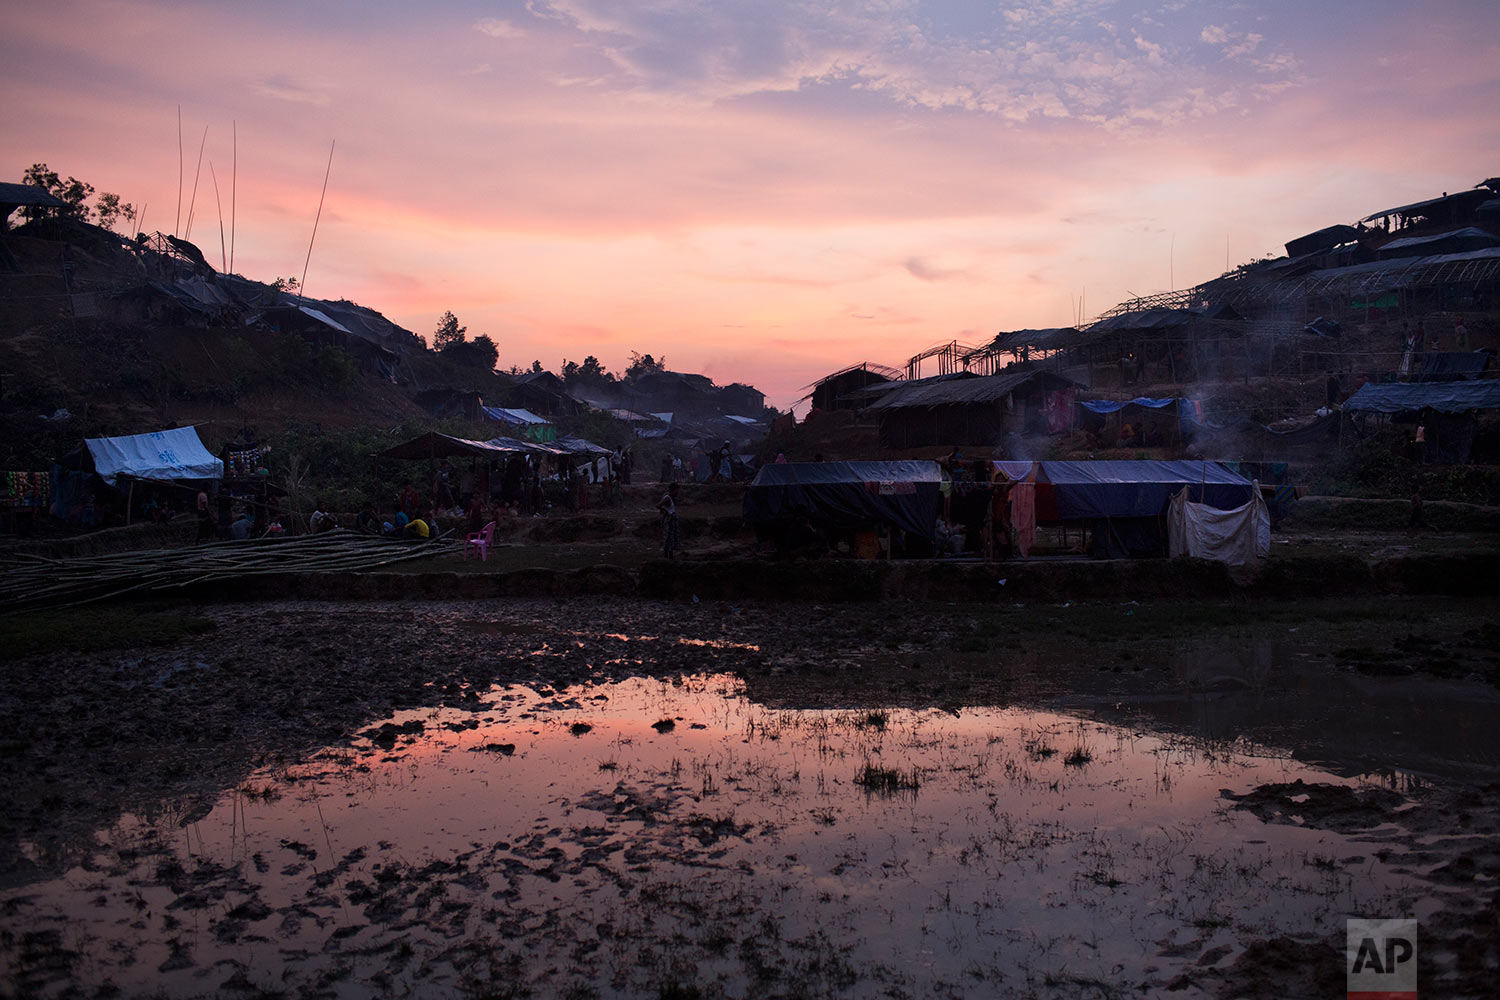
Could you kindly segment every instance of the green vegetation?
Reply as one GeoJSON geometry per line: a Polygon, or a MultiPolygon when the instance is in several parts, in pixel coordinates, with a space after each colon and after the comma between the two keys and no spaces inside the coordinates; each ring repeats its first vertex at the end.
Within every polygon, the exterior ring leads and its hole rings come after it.
{"type": "Polygon", "coordinates": [[[1405,500],[1418,493],[1425,501],[1444,500],[1485,505],[1500,505],[1500,468],[1484,465],[1424,465],[1411,461],[1402,455],[1409,431],[1396,425],[1340,451],[1334,459],[1317,467],[1308,483],[1310,492],[1316,495],[1405,500]]]}
{"type": "Polygon", "coordinates": [[[17,616],[0,617],[0,659],[17,659],[30,655],[68,651],[87,652],[168,644],[183,638],[208,632],[216,627],[212,621],[184,614],[134,605],[119,605],[109,607],[68,609],[17,616]]]}

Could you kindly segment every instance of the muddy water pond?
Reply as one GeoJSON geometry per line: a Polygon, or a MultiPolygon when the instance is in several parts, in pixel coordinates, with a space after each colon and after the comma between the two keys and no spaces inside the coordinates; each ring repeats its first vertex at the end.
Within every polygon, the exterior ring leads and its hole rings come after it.
{"type": "Polygon", "coordinates": [[[1423,913],[1425,887],[1379,859],[1369,843],[1296,814],[1308,795],[1288,794],[1273,820],[1231,798],[1264,786],[1367,789],[1374,783],[1333,775],[1261,746],[1165,736],[1061,714],[1015,708],[782,710],[752,702],[733,675],[697,675],[569,687],[498,686],[463,706],[400,712],[293,766],[256,772],[205,813],[128,815],[96,834],[92,855],[60,876],[0,893],[0,914],[10,933],[1,985],[20,995],[231,996],[857,996],[1204,995],[1204,986],[1182,972],[1230,966],[1254,939],[1341,934],[1346,915],[1423,913]]]}

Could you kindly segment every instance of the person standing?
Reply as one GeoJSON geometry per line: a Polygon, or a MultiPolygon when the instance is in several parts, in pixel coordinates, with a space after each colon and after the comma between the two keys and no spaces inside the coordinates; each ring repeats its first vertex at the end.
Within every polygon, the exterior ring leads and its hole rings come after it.
{"type": "Polygon", "coordinates": [[[418,513],[420,505],[420,497],[412,482],[408,480],[399,496],[399,509],[407,514],[408,519],[415,518],[418,513]]]}
{"type": "Polygon", "coordinates": [[[213,514],[210,509],[208,496],[206,492],[198,492],[197,497],[197,541],[214,540],[217,536],[217,527],[213,514]]]}
{"type": "Polygon", "coordinates": [[[442,458],[434,475],[432,490],[435,504],[440,507],[451,507],[454,503],[454,497],[452,487],[452,468],[447,458],[442,458]]]}
{"type": "Polygon", "coordinates": [[[662,515],[662,543],[664,559],[673,559],[680,548],[680,523],[676,504],[679,493],[679,486],[675,482],[670,485],[657,506],[662,515]]]}
{"type": "Polygon", "coordinates": [[[1470,346],[1468,332],[1461,317],[1456,317],[1454,326],[1455,350],[1460,351],[1470,351],[1470,346]]]}

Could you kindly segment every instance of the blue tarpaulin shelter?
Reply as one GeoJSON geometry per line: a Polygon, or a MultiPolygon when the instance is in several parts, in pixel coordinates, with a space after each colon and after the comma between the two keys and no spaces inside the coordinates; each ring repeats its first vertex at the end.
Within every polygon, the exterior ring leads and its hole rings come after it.
{"type": "Polygon", "coordinates": [[[1428,409],[1443,413],[1461,413],[1475,410],[1500,408],[1500,380],[1473,380],[1475,381],[1365,384],[1343,404],[1344,411],[1391,413],[1419,412],[1428,409]]]}
{"type": "Polygon", "coordinates": [[[506,425],[514,429],[514,436],[530,441],[547,442],[557,438],[556,426],[550,421],[524,408],[504,408],[485,405],[481,407],[484,415],[490,419],[506,425]]]}
{"type": "Polygon", "coordinates": [[[1447,382],[1479,379],[1488,368],[1493,352],[1486,350],[1455,352],[1429,352],[1422,357],[1421,369],[1413,380],[1417,382],[1447,382]]]}
{"type": "Polygon", "coordinates": [[[1167,529],[1165,517],[1171,497],[1186,489],[1188,501],[1219,510],[1231,510],[1249,503],[1255,484],[1217,462],[1201,461],[1048,461],[1037,463],[1037,517],[1039,521],[1085,522],[1091,528],[1091,554],[1100,559],[1165,555],[1167,551],[1167,529]]]}
{"type": "Polygon", "coordinates": [[[934,461],[871,461],[773,464],[762,467],[748,488],[743,507],[746,522],[762,526],[805,518],[815,523],[850,528],[865,528],[884,523],[925,539],[933,539],[940,506],[941,469],[934,461]]]}
{"type": "Polygon", "coordinates": [[[1190,399],[1178,397],[1174,398],[1161,398],[1137,397],[1127,401],[1099,400],[1079,400],[1078,405],[1088,412],[1102,418],[1107,415],[1120,412],[1131,406],[1152,410],[1166,410],[1176,405],[1178,418],[1178,429],[1183,439],[1192,438],[1199,424],[1197,405],[1190,399]]]}
{"type": "Polygon", "coordinates": [[[1160,399],[1144,397],[1139,397],[1126,401],[1094,400],[1079,400],[1079,405],[1092,412],[1103,415],[1116,412],[1132,405],[1156,409],[1168,407],[1175,403],[1187,401],[1174,398],[1166,398],[1160,399]]]}
{"type": "Polygon", "coordinates": [[[224,464],[205,449],[194,427],[189,426],[141,434],[116,437],[86,439],[85,446],[92,460],[93,471],[113,487],[120,475],[157,480],[196,480],[222,478],[224,464]]]}
{"type": "Polygon", "coordinates": [[[1064,520],[1156,516],[1166,510],[1169,497],[1187,486],[1190,501],[1226,510],[1248,503],[1252,489],[1251,481],[1214,461],[1112,461],[1043,461],[1036,480],[1052,484],[1056,496],[1058,516],[1064,520]]]}

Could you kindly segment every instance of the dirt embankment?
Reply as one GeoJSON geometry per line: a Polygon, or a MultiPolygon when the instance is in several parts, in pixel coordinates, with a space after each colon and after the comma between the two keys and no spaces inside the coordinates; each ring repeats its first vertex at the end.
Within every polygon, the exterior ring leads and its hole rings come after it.
{"type": "Polygon", "coordinates": [[[199,600],[260,600],[481,599],[535,595],[636,595],[667,600],[739,600],[865,602],[888,600],[949,601],[998,604],[1082,600],[1251,600],[1389,594],[1439,594],[1474,596],[1500,594],[1500,552],[1484,551],[1471,553],[1415,554],[1370,561],[1358,556],[1329,553],[1270,561],[1250,582],[1238,582],[1225,565],[1201,560],[1037,561],[1008,563],[834,560],[783,562],[755,559],[648,561],[638,571],[607,565],[562,570],[540,566],[500,572],[421,571],[417,572],[268,574],[202,585],[192,593],[199,600]]]}

